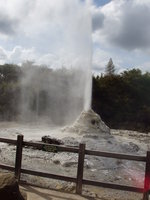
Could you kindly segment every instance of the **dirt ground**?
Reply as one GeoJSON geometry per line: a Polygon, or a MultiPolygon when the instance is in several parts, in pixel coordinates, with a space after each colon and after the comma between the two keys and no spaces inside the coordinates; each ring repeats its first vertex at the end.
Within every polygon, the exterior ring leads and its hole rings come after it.
{"type": "Polygon", "coordinates": [[[62,192],[55,190],[44,189],[36,187],[24,185],[20,187],[22,188],[21,189],[27,193],[27,200],[87,200],[92,198],[88,197],[90,198],[82,196],[81,196],[74,194],[63,192],[62,192]]]}
{"type": "Polygon", "coordinates": [[[95,187],[92,188],[93,194],[91,191],[90,193],[90,188],[87,188],[82,191],[84,191],[82,196],[71,193],[59,191],[58,190],[46,189],[41,188],[28,185],[22,185],[21,188],[27,195],[27,200],[141,200],[142,198],[142,194],[139,194],[128,192],[119,191],[115,190],[111,190],[95,187]]]}

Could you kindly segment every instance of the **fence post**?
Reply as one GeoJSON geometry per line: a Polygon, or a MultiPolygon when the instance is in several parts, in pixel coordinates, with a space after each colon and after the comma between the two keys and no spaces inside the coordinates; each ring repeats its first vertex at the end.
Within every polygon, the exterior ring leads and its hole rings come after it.
{"type": "Polygon", "coordinates": [[[78,163],[77,176],[76,189],[76,193],[78,194],[82,194],[82,184],[83,174],[84,164],[85,150],[85,144],[81,143],[79,145],[78,163]]]}
{"type": "Polygon", "coordinates": [[[17,136],[17,140],[16,153],[15,168],[15,175],[18,180],[19,182],[20,180],[21,169],[22,155],[22,149],[23,145],[22,147],[23,143],[23,134],[22,136],[21,134],[17,136]]]}
{"type": "Polygon", "coordinates": [[[145,174],[144,187],[143,200],[149,200],[149,196],[150,182],[150,153],[148,150],[146,158],[146,163],[145,174]]]}

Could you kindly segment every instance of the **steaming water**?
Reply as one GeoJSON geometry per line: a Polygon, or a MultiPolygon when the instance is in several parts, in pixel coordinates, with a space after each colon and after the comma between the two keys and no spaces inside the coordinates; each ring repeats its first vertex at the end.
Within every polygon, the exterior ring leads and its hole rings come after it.
{"type": "MultiPolygon", "coordinates": [[[[50,3],[54,18],[50,18],[50,22],[48,25],[50,29],[49,38],[49,53],[53,58],[51,63],[48,63],[50,68],[52,68],[51,72],[44,67],[37,69],[37,66],[33,65],[29,62],[23,65],[24,75],[21,81],[22,94],[20,108],[20,118],[24,121],[37,121],[42,120],[51,124],[61,125],[73,122],[81,112],[83,110],[88,110],[91,105],[91,86],[92,82],[91,69],[91,59],[92,55],[91,50],[91,18],[89,10],[89,3],[78,0],[71,1],[67,0],[62,1],[56,0],[52,3],[50,3]]],[[[44,36],[44,29],[43,34],[44,36]]]]}

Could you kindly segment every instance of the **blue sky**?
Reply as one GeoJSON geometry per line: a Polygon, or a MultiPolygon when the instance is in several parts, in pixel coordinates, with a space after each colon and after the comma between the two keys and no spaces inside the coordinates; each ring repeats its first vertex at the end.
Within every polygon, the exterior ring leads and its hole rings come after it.
{"type": "Polygon", "coordinates": [[[102,6],[110,2],[112,0],[94,0],[94,4],[97,6],[102,6]]]}
{"type": "Polygon", "coordinates": [[[46,1],[38,0],[31,1],[29,0],[0,0],[0,64],[9,63],[21,64],[27,60],[32,60],[40,64],[44,64],[54,68],[70,62],[71,65],[79,63],[82,54],[82,61],[87,62],[83,57],[87,58],[90,54],[89,31],[89,24],[92,20],[92,31],[91,35],[92,39],[92,67],[93,73],[99,74],[104,73],[106,64],[111,57],[115,65],[117,73],[134,68],[140,68],[143,72],[150,71],[150,0],[91,0],[92,3],[89,5],[90,15],[88,15],[85,8],[81,4],[80,0],[57,0],[53,1],[45,0],[46,1]]]}

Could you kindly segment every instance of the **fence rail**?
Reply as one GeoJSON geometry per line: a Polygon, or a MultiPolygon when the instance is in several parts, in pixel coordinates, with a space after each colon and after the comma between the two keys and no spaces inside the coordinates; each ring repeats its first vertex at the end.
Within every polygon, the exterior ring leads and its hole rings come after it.
{"type": "Polygon", "coordinates": [[[23,135],[18,135],[16,140],[8,139],[4,138],[0,138],[0,142],[9,144],[16,145],[16,156],[15,165],[14,167],[6,165],[4,165],[0,163],[0,168],[3,169],[14,172],[19,182],[21,173],[33,175],[42,177],[49,178],[66,181],[76,183],[76,193],[78,194],[82,194],[82,184],[96,186],[113,189],[141,193],[143,193],[143,200],[148,200],[149,198],[150,186],[150,151],[149,153],[148,151],[146,156],[139,156],[123,154],[104,152],[97,151],[87,150],[85,144],[79,144],[79,148],[69,147],[60,145],[56,145],[41,143],[39,143],[23,141],[23,135]],[[141,162],[145,162],[145,175],[144,184],[143,182],[144,187],[142,188],[135,187],[124,185],[123,185],[101,182],[83,179],[84,163],[84,159],[85,155],[97,156],[110,158],[121,159],[136,161],[141,162]],[[78,161],[77,176],[76,178],[65,176],[36,171],[32,170],[24,169],[21,167],[22,157],[22,153],[23,147],[35,147],[39,149],[40,150],[44,150],[52,152],[67,152],[78,153],[78,161]]]}

